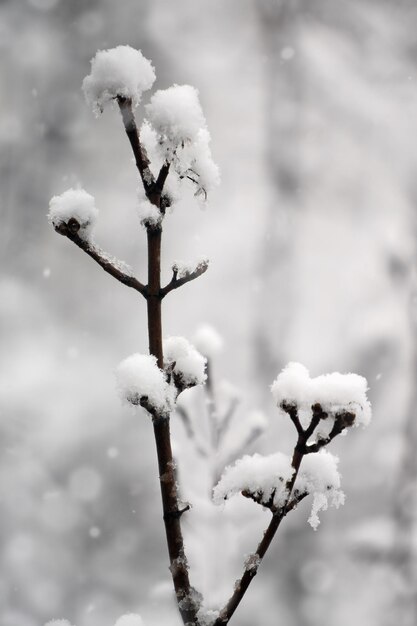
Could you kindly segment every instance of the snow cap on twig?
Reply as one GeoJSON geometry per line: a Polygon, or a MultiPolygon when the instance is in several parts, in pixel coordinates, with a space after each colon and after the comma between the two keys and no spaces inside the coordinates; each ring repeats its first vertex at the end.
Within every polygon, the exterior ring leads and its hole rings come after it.
{"type": "Polygon", "coordinates": [[[167,89],[157,91],[146,106],[147,120],[142,127],[141,136],[146,148],[151,152],[156,152],[162,162],[171,162],[171,170],[175,171],[180,181],[185,181],[192,184],[196,195],[205,201],[208,192],[218,184],[220,179],[218,169],[212,159],[210,148],[210,135],[207,129],[206,122],[199,100],[197,89],[189,85],[174,85],[167,89]]]}
{"type": "Polygon", "coordinates": [[[83,89],[87,103],[91,106],[96,116],[102,112],[106,104],[119,97],[130,99],[135,107],[139,104],[143,92],[151,89],[155,79],[155,71],[150,61],[143,56],[142,52],[127,45],[122,45],[106,50],[99,50],[91,61],[91,72],[83,81],[83,89]]]}
{"type": "Polygon", "coordinates": [[[194,347],[188,340],[182,337],[169,337],[164,342],[164,354],[166,369],[172,372],[175,384],[181,390],[205,383],[206,377],[205,368],[206,360],[194,347]]]}
{"type": "Polygon", "coordinates": [[[83,189],[75,189],[71,188],[59,195],[53,197],[50,201],[49,208],[48,219],[57,232],[64,234],[77,234],[83,239],[89,241],[91,240],[93,229],[98,216],[98,210],[95,205],[95,201],[93,196],[89,194],[83,189]]]}
{"type": "Polygon", "coordinates": [[[349,412],[355,415],[354,424],[365,426],[369,424],[371,417],[371,405],[367,398],[368,385],[365,378],[354,373],[342,374],[336,372],[319,376],[311,379],[307,369],[299,363],[289,363],[279,375],[272,385],[271,390],[278,407],[284,404],[294,404],[298,409],[309,411],[313,405],[318,404],[331,418],[342,412],[349,412]]]}
{"type": "Polygon", "coordinates": [[[173,407],[175,402],[175,389],[167,382],[165,372],[158,368],[156,357],[149,355],[145,355],[136,353],[123,360],[116,369],[116,377],[118,390],[122,400],[131,404],[143,406],[152,414],[163,415],[169,414],[173,407]]]}

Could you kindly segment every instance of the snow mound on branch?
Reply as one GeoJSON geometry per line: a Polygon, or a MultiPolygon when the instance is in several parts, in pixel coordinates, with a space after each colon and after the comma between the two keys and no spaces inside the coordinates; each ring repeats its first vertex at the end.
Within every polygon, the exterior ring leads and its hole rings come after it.
{"type": "Polygon", "coordinates": [[[205,368],[206,364],[206,360],[184,337],[170,337],[164,341],[164,352],[165,366],[168,368],[172,367],[174,378],[178,376],[180,385],[185,388],[191,387],[205,382],[206,378],[205,368]]]}
{"type": "MultiPolygon", "coordinates": [[[[156,153],[161,162],[169,162],[180,180],[192,183],[195,191],[195,195],[206,199],[207,193],[217,185],[220,179],[218,169],[212,159],[210,148],[210,135],[207,129],[206,122],[199,100],[197,89],[189,85],[175,85],[165,90],[159,90],[152,97],[150,103],[146,106],[147,120],[141,127],[141,139],[150,154],[156,153]]],[[[173,187],[172,194],[174,199],[178,192],[173,187]]],[[[171,184],[168,182],[168,191],[171,184]]],[[[169,175],[168,180],[173,180],[169,175]]]]}
{"type": "Polygon", "coordinates": [[[54,619],[44,624],[46,625],[43,626],[72,626],[72,625],[68,620],[64,619],[54,619]]]}
{"type": "Polygon", "coordinates": [[[211,359],[223,349],[223,339],[213,326],[206,324],[200,326],[195,333],[194,338],[194,343],[198,351],[206,357],[211,359]]]}
{"type": "Polygon", "coordinates": [[[143,56],[142,52],[127,45],[122,45],[106,50],[99,50],[91,61],[91,73],[84,79],[82,87],[88,104],[92,107],[94,113],[98,115],[102,112],[106,104],[112,101],[118,96],[131,99],[134,106],[138,105],[144,92],[151,88],[155,80],[155,71],[150,61],[143,56]]]}
{"type": "Polygon", "coordinates": [[[272,497],[274,506],[281,506],[285,501],[287,493],[286,484],[291,478],[293,471],[290,458],[285,454],[278,452],[268,456],[263,456],[259,454],[247,455],[237,461],[234,465],[226,467],[219,482],[213,490],[213,500],[215,504],[220,504],[225,500],[244,491],[246,491],[259,497],[261,502],[265,504],[269,503],[272,497]]]}
{"type": "Polygon", "coordinates": [[[279,375],[272,385],[271,390],[278,407],[282,403],[295,404],[300,410],[310,410],[313,405],[318,403],[331,416],[343,411],[355,413],[355,425],[368,425],[371,419],[371,406],[366,395],[368,384],[364,377],[351,373],[347,374],[333,373],[319,376],[315,378],[310,378],[308,370],[302,365],[298,363],[289,363],[279,375]]]}
{"type": "Polygon", "coordinates": [[[116,622],[114,626],[144,626],[144,622],[140,615],[131,613],[132,614],[126,614],[120,617],[116,622]]]}
{"type": "Polygon", "coordinates": [[[172,270],[177,273],[177,278],[181,279],[199,270],[208,266],[209,262],[208,257],[202,256],[197,259],[190,262],[186,262],[179,260],[174,261],[172,266],[172,270]]]}
{"type": "Polygon", "coordinates": [[[117,385],[120,396],[124,401],[134,405],[139,405],[144,401],[158,413],[163,414],[168,414],[173,408],[175,401],[175,389],[168,384],[165,373],[158,367],[156,357],[149,355],[144,355],[136,353],[123,360],[116,369],[116,375],[117,385]]]}
{"type": "Polygon", "coordinates": [[[189,85],[174,85],[169,88],[164,90],[159,90],[152,96],[149,104],[145,107],[148,118],[152,126],[162,139],[174,149],[183,144],[194,142],[198,136],[199,130],[206,127],[206,121],[199,101],[197,89],[189,85]]]}
{"type": "MultiPolygon", "coordinates": [[[[293,475],[294,471],[288,456],[278,452],[268,456],[263,456],[259,454],[247,455],[240,459],[233,465],[226,468],[219,482],[213,490],[213,500],[216,505],[233,496],[245,491],[253,495],[258,499],[260,504],[273,505],[278,508],[286,503],[288,496],[287,484],[293,475]]],[[[328,505],[338,507],[344,503],[344,494],[340,489],[340,475],[337,469],[338,459],[326,450],[304,456],[290,499],[307,494],[313,496],[312,510],[308,522],[316,530],[320,522],[318,516],[319,510],[327,510],[328,505]]]]}
{"type": "Polygon", "coordinates": [[[340,476],[337,467],[339,461],[337,457],[326,451],[323,450],[319,452],[307,455],[303,459],[300,471],[297,477],[294,488],[294,495],[305,493],[313,494],[313,501],[311,514],[308,521],[315,531],[320,523],[318,516],[319,510],[327,510],[329,505],[333,506],[337,508],[345,502],[345,495],[340,489],[340,476]]]}
{"type": "Polygon", "coordinates": [[[153,204],[149,201],[144,192],[143,187],[138,187],[138,214],[140,221],[141,225],[145,227],[148,225],[152,226],[156,226],[160,224],[162,220],[162,215],[159,209],[153,204]]]}
{"type": "Polygon", "coordinates": [[[83,189],[75,189],[71,188],[59,195],[54,197],[50,200],[48,218],[49,221],[55,229],[59,228],[62,224],[68,224],[69,219],[74,218],[79,223],[80,227],[78,233],[80,237],[86,240],[91,240],[92,232],[98,216],[98,210],[95,205],[95,199],[83,189]]]}

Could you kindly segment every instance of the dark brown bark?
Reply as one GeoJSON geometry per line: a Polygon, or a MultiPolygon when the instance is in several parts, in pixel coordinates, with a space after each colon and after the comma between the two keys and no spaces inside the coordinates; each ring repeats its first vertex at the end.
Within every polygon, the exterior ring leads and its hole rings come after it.
{"type": "MultiPolygon", "coordinates": [[[[158,461],[159,477],[163,509],[163,514],[170,564],[170,568],[180,612],[184,623],[196,624],[196,608],[193,602],[186,599],[190,597],[191,588],[180,521],[181,514],[185,511],[179,508],[175,469],[171,445],[169,416],[164,416],[153,417],[153,425],[158,461]]],[[[149,352],[157,358],[158,366],[163,369],[163,355],[162,330],[160,280],[161,272],[161,246],[162,228],[147,228],[148,252],[148,294],[147,298],[148,322],[149,352]]]]}

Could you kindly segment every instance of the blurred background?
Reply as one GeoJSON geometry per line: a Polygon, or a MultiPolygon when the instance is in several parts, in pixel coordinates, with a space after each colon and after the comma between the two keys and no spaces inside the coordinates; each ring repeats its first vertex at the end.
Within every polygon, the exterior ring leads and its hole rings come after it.
{"type": "Polygon", "coordinates": [[[140,612],[147,626],[180,624],[171,591],[150,419],[120,406],[112,372],[119,361],[133,352],[147,350],[145,307],[138,295],[111,279],[77,248],[53,232],[46,219],[50,197],[78,184],[94,195],[101,214],[95,238],[104,249],[132,265],[140,279],[145,279],[145,235],[135,215],[137,175],[117,110],[109,110],[96,120],[84,103],[80,86],[96,50],[126,44],[139,48],[156,65],[157,89],[188,82],[198,88],[212,138],[213,157],[221,169],[222,183],[203,212],[189,197],[165,220],[164,275],[168,281],[171,261],[207,255],[212,263],[206,275],[166,298],[164,314],[165,334],[192,337],[201,322],[213,325],[224,339],[224,349],[210,364],[215,395],[226,413],[230,404],[237,405],[222,455],[200,453],[206,445],[211,418],[201,390],[183,397],[193,428],[184,429],[184,416],[173,417],[172,428],[184,498],[195,505],[183,519],[195,587],[205,592],[210,608],[224,602],[241,572],[244,556],[254,550],[270,517],[252,502],[236,502],[214,510],[209,497],[213,476],[239,452],[290,452],[295,435],[274,408],[269,386],[287,361],[302,361],[314,376],[328,371],[355,372],[367,376],[375,420],[366,431],[355,430],[334,443],[347,500],[342,510],[324,513],[317,533],[308,526],[308,501],[287,518],[233,621],[236,626],[351,626],[414,626],[417,620],[417,412],[416,170],[417,92],[415,27],[417,6],[412,0],[178,0],[17,0],[0,0],[0,342],[0,625],[5,626],[40,626],[52,618],[65,617],[77,626],[111,626],[121,613],[140,612]]]}

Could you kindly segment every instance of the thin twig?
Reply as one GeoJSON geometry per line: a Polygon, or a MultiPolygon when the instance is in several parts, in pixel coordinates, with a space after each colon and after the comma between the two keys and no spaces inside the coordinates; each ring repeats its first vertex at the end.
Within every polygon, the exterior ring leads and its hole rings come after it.
{"type": "Polygon", "coordinates": [[[74,230],[79,231],[79,225],[77,220],[71,218],[67,224],[62,224],[55,230],[65,236],[82,250],[101,266],[103,270],[115,278],[123,284],[139,292],[146,298],[148,294],[147,287],[140,282],[137,278],[119,269],[115,263],[110,261],[106,253],[90,242],[80,237],[74,230]]]}
{"type": "Polygon", "coordinates": [[[187,272],[178,279],[178,271],[174,266],[173,271],[173,275],[171,280],[165,287],[160,290],[160,297],[163,298],[170,292],[195,279],[205,273],[209,265],[207,261],[203,261],[191,272],[187,272]]]}

